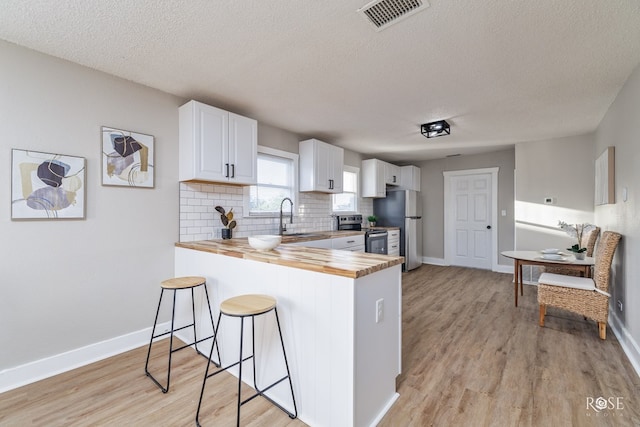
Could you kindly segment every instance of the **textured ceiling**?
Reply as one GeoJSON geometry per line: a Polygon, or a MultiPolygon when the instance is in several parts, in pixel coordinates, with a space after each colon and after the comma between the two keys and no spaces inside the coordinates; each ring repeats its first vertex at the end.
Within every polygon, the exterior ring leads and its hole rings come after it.
{"type": "Polygon", "coordinates": [[[430,7],[379,33],[356,11],[369,0],[253,0],[83,0],[0,0],[0,38],[186,98],[201,100],[307,137],[317,137],[349,149],[391,161],[408,161],[495,150],[515,142],[583,134],[594,130],[633,69],[640,63],[640,2],[636,0],[430,0],[430,7]],[[419,124],[445,118],[451,125],[451,136],[427,140],[419,133],[419,124]]]}

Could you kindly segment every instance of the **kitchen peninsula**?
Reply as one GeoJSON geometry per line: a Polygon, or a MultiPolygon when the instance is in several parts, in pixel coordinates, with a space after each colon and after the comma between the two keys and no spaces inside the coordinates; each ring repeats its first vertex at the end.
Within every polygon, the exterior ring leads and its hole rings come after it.
{"type": "MultiPolygon", "coordinates": [[[[377,423],[397,398],[395,380],[401,369],[401,271],[402,257],[360,253],[282,244],[271,251],[257,251],[249,246],[247,239],[231,239],[176,243],[176,276],[197,275],[206,277],[216,319],[219,303],[225,299],[246,293],[267,294],[276,297],[300,420],[312,426],[369,426],[377,423]]],[[[256,318],[256,352],[258,356],[258,384],[264,384],[282,376],[284,366],[273,316],[256,318]]],[[[223,365],[238,359],[239,322],[223,318],[219,344],[223,365]]],[[[292,405],[286,386],[271,389],[271,397],[290,410],[292,405]]],[[[199,300],[201,324],[206,326],[208,317],[204,301],[199,300]]],[[[252,370],[243,368],[243,379],[252,384],[251,376],[244,376],[252,370]]],[[[186,314],[190,299],[180,300],[186,314]]]]}

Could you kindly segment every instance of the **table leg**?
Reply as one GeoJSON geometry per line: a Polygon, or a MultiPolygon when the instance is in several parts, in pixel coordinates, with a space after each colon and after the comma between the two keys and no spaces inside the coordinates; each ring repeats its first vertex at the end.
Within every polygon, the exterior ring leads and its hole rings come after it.
{"type": "Polygon", "coordinates": [[[523,264],[521,263],[519,263],[519,268],[520,286],[520,291],[522,297],[523,295],[523,264]]]}
{"type": "Polygon", "coordinates": [[[514,259],[514,291],[515,303],[515,307],[517,307],[518,303],[518,293],[519,273],[519,261],[516,259],[514,259]]]}

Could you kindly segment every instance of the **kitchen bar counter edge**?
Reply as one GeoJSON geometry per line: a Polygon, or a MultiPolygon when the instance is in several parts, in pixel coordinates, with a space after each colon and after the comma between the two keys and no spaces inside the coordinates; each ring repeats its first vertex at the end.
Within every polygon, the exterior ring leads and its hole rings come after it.
{"type": "MultiPolygon", "coordinates": [[[[281,245],[270,251],[259,251],[252,248],[248,243],[248,238],[240,238],[224,240],[209,240],[190,242],[179,242],[174,245],[177,247],[218,254],[238,258],[274,264],[352,278],[357,278],[403,263],[403,257],[317,248],[312,248],[301,246],[289,246],[285,243],[292,243],[301,241],[326,238],[343,237],[349,235],[348,231],[318,233],[312,238],[299,239],[294,237],[285,236],[281,245]]],[[[353,236],[364,232],[352,232],[353,236]]]]}

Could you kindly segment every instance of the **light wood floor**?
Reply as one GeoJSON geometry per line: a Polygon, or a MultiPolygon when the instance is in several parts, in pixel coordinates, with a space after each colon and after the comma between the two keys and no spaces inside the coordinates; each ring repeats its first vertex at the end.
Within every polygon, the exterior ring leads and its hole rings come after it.
{"type": "MultiPolygon", "coordinates": [[[[379,425],[383,427],[415,426],[640,426],[640,381],[610,330],[605,341],[598,339],[597,325],[569,313],[549,309],[545,328],[539,328],[535,287],[527,286],[518,308],[513,307],[513,286],[509,275],[478,270],[425,265],[403,276],[403,372],[397,381],[400,397],[379,425]],[[622,397],[623,409],[597,412],[587,409],[587,397],[622,397]]],[[[165,395],[145,376],[143,370],[146,348],[140,348],[121,355],[5,393],[0,395],[0,426],[193,426],[205,360],[189,349],[174,354],[171,390],[165,395]]],[[[235,378],[224,372],[208,383],[206,403],[201,416],[202,425],[233,425],[235,421],[235,378]]],[[[241,424],[251,426],[304,426],[299,420],[293,420],[259,397],[243,407],[241,424]]],[[[152,369],[161,369],[166,361],[157,358],[152,369]]]]}

